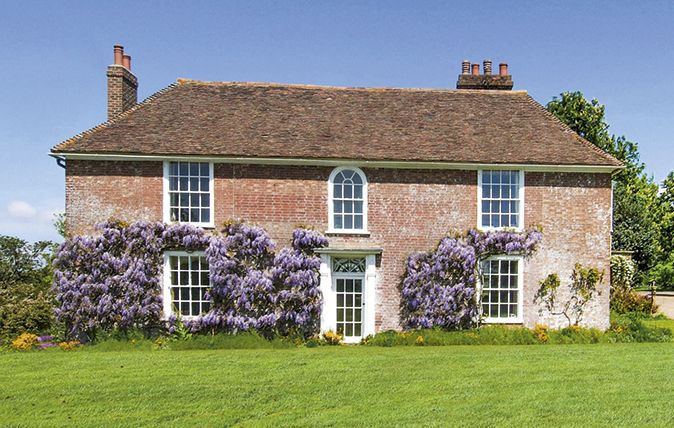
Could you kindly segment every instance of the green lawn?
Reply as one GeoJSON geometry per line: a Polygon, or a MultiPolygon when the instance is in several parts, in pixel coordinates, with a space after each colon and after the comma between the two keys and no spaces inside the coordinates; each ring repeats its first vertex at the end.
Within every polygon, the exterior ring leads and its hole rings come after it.
{"type": "Polygon", "coordinates": [[[275,426],[408,426],[561,426],[674,426],[674,343],[593,345],[401,347],[395,348],[363,347],[324,347],[315,349],[179,351],[102,351],[0,353],[0,425],[84,426],[88,425],[275,426]]]}

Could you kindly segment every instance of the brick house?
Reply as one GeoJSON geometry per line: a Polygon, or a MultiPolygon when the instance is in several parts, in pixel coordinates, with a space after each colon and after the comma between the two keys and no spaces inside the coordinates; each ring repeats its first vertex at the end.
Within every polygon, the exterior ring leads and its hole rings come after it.
{"type": "MultiPolygon", "coordinates": [[[[321,286],[324,298],[322,329],[342,329],[352,341],[376,331],[399,327],[399,283],[406,257],[412,252],[431,249],[452,230],[543,227],[543,244],[529,261],[514,257],[491,260],[494,268],[483,288],[482,308],[488,321],[532,326],[540,322],[553,326],[562,326],[562,319],[548,314],[533,302],[539,281],[553,271],[568,279],[576,261],[608,271],[611,242],[612,189],[610,176],[623,165],[563,125],[524,91],[514,90],[505,64],[492,76],[491,61],[484,61],[482,75],[478,64],[464,63],[455,89],[350,88],[260,83],[208,82],[181,79],[137,104],[137,80],[121,47],[115,47],[115,63],[108,67],[108,121],[55,146],[51,154],[65,164],[67,229],[73,234],[90,233],[95,223],[110,218],[191,223],[211,230],[227,219],[242,219],[265,228],[279,245],[286,245],[296,224],[311,225],[329,236],[330,246],[322,251],[321,286]]],[[[200,297],[170,292],[178,286],[202,290],[205,284],[177,283],[167,274],[165,283],[166,313],[175,305],[186,315],[198,315],[191,305],[200,297]]],[[[584,325],[608,328],[609,298],[605,279],[604,292],[590,307],[584,325]]],[[[167,259],[166,272],[190,269],[186,259],[200,256],[178,253],[167,259]]]]}

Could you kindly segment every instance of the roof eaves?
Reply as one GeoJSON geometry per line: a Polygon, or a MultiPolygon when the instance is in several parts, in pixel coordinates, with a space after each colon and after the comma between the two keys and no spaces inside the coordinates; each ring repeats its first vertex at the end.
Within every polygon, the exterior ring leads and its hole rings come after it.
{"type": "Polygon", "coordinates": [[[570,133],[572,137],[598,154],[607,160],[611,161],[613,166],[621,169],[625,167],[624,163],[610,154],[606,152],[581,136],[544,107],[530,96],[528,96],[527,101],[543,112],[548,117],[559,126],[560,126],[565,133],[570,133]]]}

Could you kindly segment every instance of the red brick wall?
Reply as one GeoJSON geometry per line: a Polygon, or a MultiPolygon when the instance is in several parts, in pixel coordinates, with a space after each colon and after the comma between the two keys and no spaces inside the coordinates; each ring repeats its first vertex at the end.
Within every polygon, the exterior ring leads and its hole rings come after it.
{"type": "MultiPolygon", "coordinates": [[[[549,274],[554,272],[558,274],[563,285],[568,284],[575,263],[596,267],[605,271],[605,278],[602,287],[602,295],[592,303],[587,313],[585,325],[608,329],[609,323],[609,262],[611,243],[611,197],[611,179],[609,174],[553,173],[527,173],[525,179],[525,227],[540,225],[543,229],[543,239],[541,247],[532,259],[525,266],[524,321],[526,326],[532,326],[538,322],[547,324],[554,327],[565,326],[566,322],[562,316],[553,317],[545,311],[539,313],[539,308],[534,307],[533,302],[539,281],[549,274]]],[[[561,290],[564,297],[568,297],[568,287],[561,290]]]]}
{"type": "Polygon", "coordinates": [[[128,220],[145,220],[162,221],[163,162],[125,162],[68,160],[66,171],[66,219],[68,232],[74,234],[92,233],[95,223],[112,218],[128,220]]]}
{"type": "MultiPolygon", "coordinates": [[[[378,269],[377,310],[376,323],[378,330],[398,327],[398,285],[406,256],[414,251],[431,249],[449,231],[465,231],[477,224],[477,173],[472,171],[363,169],[369,182],[369,236],[330,236],[332,246],[362,245],[381,247],[383,251],[378,269]]],[[[541,249],[525,266],[525,324],[530,326],[540,321],[555,325],[558,320],[543,313],[539,319],[538,309],[532,303],[540,279],[554,270],[566,279],[576,261],[607,269],[610,246],[610,176],[598,174],[527,173],[525,179],[525,222],[526,226],[541,225],[544,229],[544,241],[541,249]]],[[[328,229],[327,183],[332,167],[306,167],[215,164],[215,225],[229,219],[240,219],[263,226],[281,247],[288,244],[292,230],[299,224],[312,226],[322,231],[328,229]]],[[[112,216],[128,220],[162,220],[162,162],[113,162],[69,161],[66,180],[68,225],[75,234],[90,231],[93,223],[112,216]]],[[[608,322],[608,291],[595,306],[589,320],[594,325],[605,327],[608,322]]]]}

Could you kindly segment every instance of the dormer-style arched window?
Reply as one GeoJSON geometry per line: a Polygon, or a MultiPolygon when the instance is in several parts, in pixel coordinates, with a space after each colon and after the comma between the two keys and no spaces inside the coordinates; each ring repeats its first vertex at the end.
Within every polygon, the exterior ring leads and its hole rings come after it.
{"type": "Polygon", "coordinates": [[[328,184],[329,206],[329,231],[335,232],[352,233],[363,233],[367,232],[367,180],[365,174],[360,169],[353,167],[337,167],[330,175],[328,184]]]}

